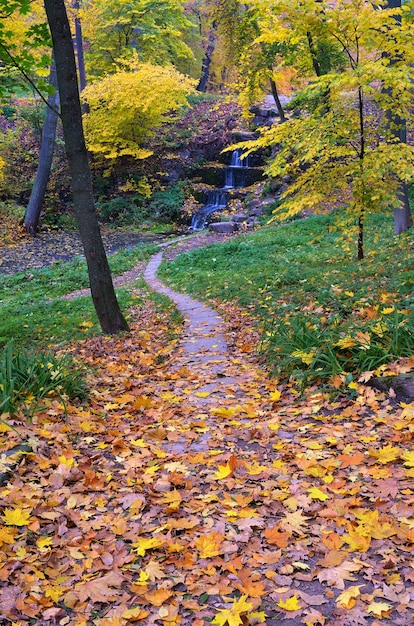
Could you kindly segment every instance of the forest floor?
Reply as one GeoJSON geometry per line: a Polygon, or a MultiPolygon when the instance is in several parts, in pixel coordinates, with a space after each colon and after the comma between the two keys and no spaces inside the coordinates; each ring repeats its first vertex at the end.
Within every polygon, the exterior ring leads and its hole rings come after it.
{"type": "MultiPolygon", "coordinates": [[[[54,398],[28,424],[17,417],[0,427],[3,449],[29,438],[33,448],[1,491],[0,619],[5,624],[122,626],[128,624],[202,626],[306,625],[317,626],[407,626],[414,621],[414,511],[412,483],[414,460],[410,445],[414,421],[414,406],[357,383],[354,397],[336,398],[315,386],[302,397],[292,385],[268,378],[256,360],[254,347],[259,339],[247,313],[230,304],[224,319],[204,305],[165,288],[155,279],[157,258],[144,274],[151,286],[172,298],[188,322],[172,329],[149,299],[132,311],[131,333],[111,338],[95,336],[76,343],[70,350],[89,367],[90,400],[65,406],[54,398]]],[[[202,237],[185,241],[166,252],[169,258],[203,241],[202,237]]]]}

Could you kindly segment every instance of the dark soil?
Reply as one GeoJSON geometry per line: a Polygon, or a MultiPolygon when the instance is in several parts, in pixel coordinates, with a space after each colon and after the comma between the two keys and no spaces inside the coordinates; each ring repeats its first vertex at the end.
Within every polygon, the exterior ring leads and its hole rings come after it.
{"type": "MultiPolygon", "coordinates": [[[[83,256],[83,250],[79,235],[76,231],[71,232],[52,231],[39,234],[33,238],[29,236],[12,245],[0,247],[0,275],[9,275],[50,266],[58,262],[67,262],[78,256],[83,256]]],[[[167,239],[165,234],[146,234],[117,230],[102,231],[102,237],[107,254],[110,255],[122,249],[132,247],[142,243],[151,244],[157,244],[167,239]]],[[[194,236],[187,238],[165,250],[164,258],[171,260],[178,255],[192,249],[228,240],[230,236],[223,234],[204,231],[194,236]]]]}
{"type": "MultiPolygon", "coordinates": [[[[59,262],[66,262],[71,260],[76,256],[83,255],[83,250],[80,238],[76,231],[71,232],[52,231],[41,233],[35,237],[27,237],[12,245],[0,247],[0,274],[10,275],[21,272],[25,272],[31,269],[47,267],[59,262]]],[[[158,243],[165,239],[165,235],[145,234],[115,230],[102,231],[102,236],[105,248],[108,255],[112,254],[121,249],[135,246],[141,243],[158,243]]]]}

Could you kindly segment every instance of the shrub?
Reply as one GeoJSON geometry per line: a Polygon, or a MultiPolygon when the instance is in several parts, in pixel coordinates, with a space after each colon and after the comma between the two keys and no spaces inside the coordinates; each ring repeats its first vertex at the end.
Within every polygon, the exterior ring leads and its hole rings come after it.
{"type": "Polygon", "coordinates": [[[399,309],[392,307],[377,311],[377,316],[367,320],[357,316],[350,318],[333,315],[328,317],[295,313],[275,323],[273,328],[267,330],[266,348],[272,352],[272,363],[275,373],[307,383],[319,380],[327,382],[337,375],[341,375],[344,379],[358,375],[362,372],[374,370],[396,358],[411,356],[414,343],[414,320],[408,309],[399,309]]]}
{"type": "Polygon", "coordinates": [[[84,374],[75,364],[70,355],[56,356],[49,352],[30,352],[26,350],[15,351],[12,339],[4,348],[0,358],[0,413],[15,414],[19,409],[23,409],[27,415],[33,415],[39,407],[39,400],[48,397],[58,396],[64,403],[68,399],[85,398],[87,393],[84,374]]]}

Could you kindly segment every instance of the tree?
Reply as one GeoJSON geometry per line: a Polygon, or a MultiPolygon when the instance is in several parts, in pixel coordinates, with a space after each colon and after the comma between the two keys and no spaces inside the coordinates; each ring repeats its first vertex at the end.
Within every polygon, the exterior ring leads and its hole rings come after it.
{"type": "Polygon", "coordinates": [[[364,225],[367,214],[399,207],[400,201],[398,193],[401,183],[407,183],[414,179],[414,148],[406,144],[389,121],[391,114],[394,119],[407,119],[412,115],[410,110],[414,59],[411,26],[401,30],[392,18],[394,9],[378,11],[367,0],[338,0],[335,6],[327,6],[322,17],[326,36],[342,48],[343,58],[348,60],[345,71],[339,68],[317,77],[302,91],[301,100],[311,104],[301,117],[265,131],[257,141],[245,143],[243,147],[254,150],[260,147],[279,146],[279,151],[268,167],[268,174],[272,176],[290,175],[294,180],[282,197],[284,201],[276,211],[277,215],[287,217],[309,208],[317,209],[331,198],[348,199],[348,216],[357,224],[358,242],[358,259],[364,256],[364,225]],[[390,58],[397,60],[389,63],[390,58]]]}
{"type": "Polygon", "coordinates": [[[119,308],[104,247],[102,241],[94,205],[92,184],[87,151],[84,138],[75,59],[71,32],[65,7],[64,0],[43,0],[52,38],[56,65],[57,78],[61,104],[61,115],[65,145],[71,175],[75,213],[87,263],[92,299],[103,331],[110,334],[129,329],[119,308]]]}
{"type": "Polygon", "coordinates": [[[141,159],[147,157],[152,153],[143,147],[143,140],[154,133],[155,129],[171,117],[171,113],[182,105],[187,105],[187,96],[194,91],[194,82],[181,74],[173,67],[165,67],[139,62],[135,60],[117,72],[93,83],[83,93],[89,111],[85,116],[85,131],[89,149],[95,154],[104,156],[107,160],[125,156],[141,159]]]}
{"type": "Polygon", "coordinates": [[[184,14],[184,0],[84,0],[79,14],[82,19],[84,39],[89,43],[85,58],[88,75],[94,79],[116,71],[120,60],[128,61],[136,51],[140,61],[161,65],[173,64],[179,68],[180,60],[186,60],[194,55],[183,37],[187,31],[195,28],[193,23],[184,14]]]}
{"type": "Polygon", "coordinates": [[[38,167],[35,179],[24,219],[24,225],[27,232],[34,235],[37,231],[39,223],[42,206],[50,173],[53,158],[57,125],[59,114],[59,95],[57,84],[56,68],[53,56],[52,55],[49,83],[54,90],[48,97],[44,125],[43,125],[38,167]]]}
{"type": "MultiPolygon", "coordinates": [[[[408,193],[408,187],[406,183],[401,182],[398,192],[398,196],[400,201],[398,206],[394,206],[394,214],[395,234],[400,234],[410,228],[412,223],[410,203],[408,193]]],[[[405,119],[393,113],[393,111],[388,111],[389,128],[391,132],[391,136],[395,136],[399,142],[406,143],[407,139],[407,131],[405,119]]],[[[400,29],[402,25],[401,12],[401,0],[386,0],[386,5],[391,11],[391,19],[400,29]]],[[[397,49],[397,56],[391,56],[385,52],[385,58],[389,58],[390,64],[398,64],[401,59],[399,51],[397,49]]]]}

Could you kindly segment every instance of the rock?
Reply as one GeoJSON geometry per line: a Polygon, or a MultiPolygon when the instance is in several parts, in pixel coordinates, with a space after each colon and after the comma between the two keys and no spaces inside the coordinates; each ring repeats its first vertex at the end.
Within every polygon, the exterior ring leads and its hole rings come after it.
{"type": "Polygon", "coordinates": [[[214,232],[230,234],[238,230],[238,224],[237,224],[233,222],[215,222],[217,223],[212,223],[209,225],[209,229],[214,231],[214,232]]]}
{"type": "Polygon", "coordinates": [[[249,211],[249,217],[254,217],[258,216],[263,215],[263,209],[259,208],[261,207],[257,207],[252,209],[249,211]]]}
{"type": "Polygon", "coordinates": [[[231,217],[231,221],[237,223],[241,223],[245,221],[246,221],[247,217],[245,214],[236,214],[232,216],[231,217]]]}
{"type": "Polygon", "coordinates": [[[408,373],[394,376],[376,377],[373,378],[367,383],[371,386],[387,393],[392,389],[398,399],[403,399],[414,400],[414,373],[408,373]]]}

